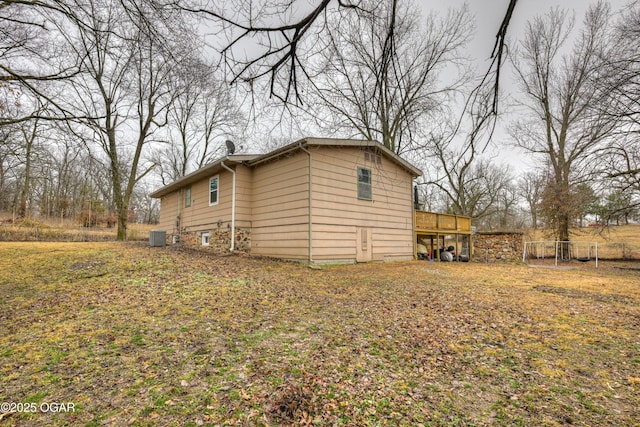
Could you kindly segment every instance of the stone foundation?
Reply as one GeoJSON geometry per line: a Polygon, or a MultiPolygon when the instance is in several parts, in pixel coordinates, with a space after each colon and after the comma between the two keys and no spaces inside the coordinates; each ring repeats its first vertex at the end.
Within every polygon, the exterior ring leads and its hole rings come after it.
{"type": "MultiPolygon", "coordinates": [[[[218,228],[207,230],[201,230],[193,232],[183,232],[178,235],[180,244],[198,247],[219,254],[229,253],[231,245],[231,230],[227,228],[218,228]],[[209,233],[209,245],[203,245],[203,234],[209,233]]],[[[251,230],[246,228],[235,228],[235,239],[234,252],[241,252],[249,254],[251,250],[251,230]]],[[[173,234],[167,238],[169,244],[173,243],[173,234]]]]}
{"type": "Polygon", "coordinates": [[[473,261],[477,262],[492,263],[508,263],[522,261],[523,241],[523,232],[478,232],[473,237],[473,245],[474,249],[473,256],[473,261]]]}

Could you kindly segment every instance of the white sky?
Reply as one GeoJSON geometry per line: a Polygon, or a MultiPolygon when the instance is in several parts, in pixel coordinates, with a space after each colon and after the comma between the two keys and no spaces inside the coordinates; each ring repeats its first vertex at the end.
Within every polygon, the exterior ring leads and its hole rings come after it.
{"type": "MultiPolygon", "coordinates": [[[[450,0],[446,1],[432,0],[420,0],[425,16],[430,10],[445,11],[450,7],[457,8],[467,3],[470,12],[475,18],[475,35],[468,47],[468,55],[476,60],[478,65],[478,71],[486,70],[489,65],[489,60],[495,41],[495,37],[506,11],[509,0],[450,0]]],[[[580,29],[584,14],[590,5],[597,2],[594,0],[518,0],[508,31],[508,42],[510,46],[515,46],[518,39],[524,35],[527,21],[539,15],[543,15],[552,8],[559,7],[575,13],[575,24],[574,31],[580,29]]],[[[495,152],[500,154],[494,161],[511,165],[517,174],[520,170],[531,168],[535,162],[531,155],[508,148],[509,136],[505,130],[510,118],[507,110],[505,115],[500,121],[494,137],[495,152]]],[[[501,76],[501,95],[505,98],[500,105],[503,114],[508,108],[509,98],[515,95],[516,88],[514,76],[509,64],[505,64],[501,76]]],[[[627,0],[610,0],[611,10],[615,14],[630,2],[627,0]]]]}
{"type": "MultiPolygon", "coordinates": [[[[475,34],[468,46],[468,56],[476,61],[478,75],[483,74],[488,68],[490,61],[490,55],[495,42],[495,37],[508,5],[508,0],[413,0],[416,4],[422,6],[424,16],[434,10],[444,13],[449,8],[458,8],[466,3],[475,21],[475,34]]],[[[516,114],[510,114],[513,110],[513,97],[517,94],[514,74],[508,62],[503,67],[501,75],[501,98],[500,111],[502,115],[493,138],[493,147],[488,154],[495,154],[494,161],[498,164],[507,164],[511,166],[516,174],[535,165],[535,158],[528,153],[520,152],[509,146],[510,137],[505,129],[516,114]]],[[[508,31],[508,44],[516,47],[518,39],[524,35],[527,21],[538,15],[542,15],[554,7],[559,7],[575,12],[576,24],[574,30],[578,30],[581,26],[582,18],[589,5],[597,0],[518,0],[508,31]]],[[[614,13],[623,8],[631,0],[610,0],[611,8],[614,13]]]]}

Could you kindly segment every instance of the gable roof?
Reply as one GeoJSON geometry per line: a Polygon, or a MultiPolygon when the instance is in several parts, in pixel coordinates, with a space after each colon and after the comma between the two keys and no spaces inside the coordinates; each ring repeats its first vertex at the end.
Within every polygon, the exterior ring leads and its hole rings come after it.
{"type": "Polygon", "coordinates": [[[323,138],[307,137],[260,156],[250,161],[249,165],[256,165],[269,160],[277,158],[283,155],[299,149],[302,147],[315,146],[342,147],[371,147],[380,150],[386,157],[406,170],[415,177],[421,176],[423,172],[387,148],[382,144],[373,140],[344,139],[332,138],[323,138]]]}
{"type": "Polygon", "coordinates": [[[422,176],[422,171],[411,164],[377,141],[368,140],[326,138],[318,138],[308,137],[284,146],[265,154],[259,154],[229,155],[217,160],[210,164],[177,180],[172,183],[161,188],[149,195],[154,198],[159,198],[183,187],[215,174],[223,170],[223,164],[242,163],[249,167],[255,166],[268,161],[273,161],[306,147],[313,146],[338,147],[359,147],[363,148],[367,147],[376,148],[389,159],[404,169],[414,177],[422,176]]]}

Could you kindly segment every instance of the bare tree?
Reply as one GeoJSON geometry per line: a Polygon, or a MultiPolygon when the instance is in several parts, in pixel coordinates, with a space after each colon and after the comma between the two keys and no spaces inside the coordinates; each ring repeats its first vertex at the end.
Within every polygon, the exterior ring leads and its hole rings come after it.
{"type": "MultiPolygon", "coordinates": [[[[230,1],[204,8],[199,3],[177,2],[178,7],[210,18],[215,32],[227,34],[227,40],[219,48],[222,60],[230,70],[232,83],[245,82],[251,87],[260,79],[267,77],[271,94],[286,103],[291,101],[302,103],[303,99],[299,84],[301,80],[309,79],[309,59],[307,51],[318,39],[333,30],[327,25],[327,15],[334,11],[344,17],[349,15],[374,16],[382,2],[368,3],[356,0],[316,0],[309,2],[295,0],[251,1],[230,1]],[[244,47],[248,44],[258,47],[257,52],[248,54],[244,47]]],[[[506,12],[498,30],[492,56],[493,60],[486,75],[486,81],[492,81],[495,95],[492,109],[497,113],[499,73],[505,53],[505,38],[517,0],[505,0],[506,12]]],[[[392,0],[389,7],[391,11],[389,30],[385,33],[387,54],[392,53],[395,42],[395,14],[398,9],[399,0],[392,0]]],[[[379,65],[383,70],[390,62],[384,59],[379,65]]],[[[344,26],[340,26],[338,31],[345,31],[344,26]]]]}
{"type": "Polygon", "coordinates": [[[47,183],[46,189],[41,189],[40,215],[63,219],[74,218],[80,215],[84,203],[85,189],[90,186],[95,186],[95,181],[100,172],[86,149],[62,123],[56,122],[54,126],[47,126],[48,141],[47,148],[47,158],[39,167],[39,177],[47,183]]]}
{"type": "Polygon", "coordinates": [[[612,43],[611,47],[603,58],[606,64],[605,72],[595,81],[599,86],[600,92],[605,101],[602,106],[605,114],[609,114],[613,118],[620,121],[620,127],[608,153],[608,168],[605,175],[615,187],[623,191],[640,192],[640,123],[640,1],[637,0],[621,11],[621,16],[611,34],[612,43]]]}
{"type": "Polygon", "coordinates": [[[496,166],[484,152],[490,142],[493,129],[490,111],[493,107],[492,96],[490,87],[480,85],[471,93],[476,105],[472,108],[464,107],[462,119],[452,118],[431,129],[430,141],[424,153],[427,157],[423,161],[428,165],[422,185],[435,186],[446,196],[449,211],[456,214],[469,216],[479,219],[495,212],[500,194],[505,190],[512,180],[509,168],[496,166]]]}
{"type": "Polygon", "coordinates": [[[172,81],[173,91],[177,94],[172,107],[168,110],[167,141],[164,146],[156,150],[152,157],[158,166],[156,171],[165,185],[181,177],[194,170],[202,167],[216,157],[223,153],[223,138],[235,134],[242,116],[231,91],[219,77],[216,69],[194,58],[190,63],[188,75],[178,76],[172,81]]]}
{"type": "MultiPolygon", "coordinates": [[[[388,148],[399,155],[418,148],[418,140],[425,138],[420,129],[427,127],[427,121],[436,121],[444,106],[468,79],[460,57],[461,49],[472,34],[473,27],[466,9],[451,10],[443,18],[432,12],[425,21],[410,3],[398,5],[394,3],[381,4],[375,14],[354,14],[343,16],[336,12],[329,15],[327,41],[319,44],[317,66],[313,67],[313,86],[319,100],[313,114],[317,117],[325,117],[325,127],[372,140],[379,140],[388,148]],[[448,65],[447,78],[441,73],[448,65]],[[456,76],[456,65],[461,70],[456,76]]],[[[372,9],[372,1],[364,1],[359,4],[367,9],[372,9]]]]}
{"type": "Polygon", "coordinates": [[[17,217],[21,218],[29,216],[28,205],[28,200],[31,195],[33,166],[37,149],[37,143],[40,137],[41,125],[37,119],[30,121],[21,123],[20,129],[21,139],[20,147],[22,152],[23,162],[23,176],[17,209],[17,217]]]}
{"type": "Polygon", "coordinates": [[[570,51],[563,56],[562,52],[571,33],[573,25],[566,12],[556,9],[528,23],[526,35],[514,57],[514,64],[524,96],[523,105],[529,118],[521,120],[511,129],[516,145],[547,160],[551,168],[550,179],[545,191],[546,207],[553,207],[548,210],[549,220],[553,225],[557,240],[568,241],[570,221],[573,216],[573,204],[568,202],[574,183],[582,181],[593,168],[598,151],[602,148],[602,144],[615,127],[615,123],[599,111],[597,105],[600,100],[592,84],[592,77],[603,70],[602,54],[605,47],[609,17],[609,7],[602,2],[590,7],[584,19],[584,27],[570,51]]]}
{"type": "Polygon", "coordinates": [[[606,109],[611,115],[622,118],[622,130],[628,133],[640,134],[640,1],[637,0],[621,11],[621,17],[614,27],[610,35],[612,40],[611,46],[605,53],[605,71],[598,76],[597,82],[601,87],[601,91],[607,100],[606,109]]]}
{"type": "Polygon", "coordinates": [[[80,62],[66,55],[57,43],[58,35],[54,26],[50,25],[51,18],[75,21],[79,19],[75,12],[74,4],[65,0],[3,0],[0,9],[0,34],[2,38],[0,45],[0,107],[0,126],[36,119],[66,121],[74,116],[59,100],[59,93],[50,90],[56,83],[68,80],[79,73],[80,62]],[[47,109],[38,108],[42,104],[48,105],[47,109]]]}
{"type": "Polygon", "coordinates": [[[511,173],[508,167],[498,167],[489,160],[481,156],[476,144],[472,141],[467,141],[463,147],[455,148],[451,142],[442,139],[433,141],[432,150],[432,157],[437,163],[437,167],[432,169],[425,178],[424,185],[437,187],[447,198],[448,211],[454,214],[469,216],[475,219],[480,219],[495,212],[499,198],[509,185],[511,181],[511,173]]]}
{"type": "Polygon", "coordinates": [[[622,135],[615,139],[610,146],[605,158],[608,168],[606,169],[605,178],[612,187],[625,191],[640,193],[640,141],[636,135],[631,134],[622,135]]]}
{"type": "Polygon", "coordinates": [[[168,20],[145,4],[136,5],[108,0],[92,0],[75,4],[75,13],[80,18],[76,21],[56,21],[60,33],[64,38],[66,50],[82,63],[82,72],[72,79],[66,89],[69,93],[66,108],[75,112],[76,120],[73,129],[88,145],[91,150],[98,147],[105,155],[117,217],[117,240],[126,239],[130,203],[136,184],[152,170],[153,164],[144,162],[144,151],[158,129],[163,126],[167,110],[173,99],[169,83],[182,50],[178,50],[173,38],[174,27],[179,20],[177,15],[168,20]]]}
{"type": "Polygon", "coordinates": [[[527,171],[518,178],[516,186],[519,196],[526,202],[531,221],[531,227],[535,229],[538,227],[538,217],[543,190],[544,190],[548,175],[533,171],[527,171]]]}
{"type": "Polygon", "coordinates": [[[19,186],[17,178],[19,166],[20,163],[16,155],[18,143],[19,128],[17,124],[0,126],[0,211],[8,210],[13,208],[17,190],[19,186]]]}
{"type": "MultiPolygon", "coordinates": [[[[506,229],[510,227],[515,228],[521,228],[522,225],[518,219],[517,205],[520,200],[516,187],[513,181],[507,181],[502,188],[498,192],[492,217],[495,217],[495,224],[498,226],[493,228],[506,229]]],[[[509,175],[507,179],[511,178],[509,175]]]]}

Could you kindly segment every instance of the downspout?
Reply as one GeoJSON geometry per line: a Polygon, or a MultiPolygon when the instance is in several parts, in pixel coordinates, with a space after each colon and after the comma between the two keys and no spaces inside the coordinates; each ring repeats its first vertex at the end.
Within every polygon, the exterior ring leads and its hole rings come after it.
{"type": "Polygon", "coordinates": [[[177,193],[176,197],[177,201],[177,214],[176,219],[174,223],[174,226],[176,230],[176,234],[179,235],[181,234],[181,230],[183,221],[182,215],[183,213],[184,199],[183,201],[184,195],[184,189],[181,189],[176,192],[177,193]]]}
{"type": "Polygon", "coordinates": [[[313,265],[313,226],[312,228],[313,220],[312,197],[312,157],[311,153],[304,147],[300,141],[299,148],[306,153],[309,157],[309,167],[308,188],[309,198],[308,203],[309,207],[308,232],[308,251],[309,263],[313,265]]]}
{"type": "Polygon", "coordinates": [[[236,197],[236,171],[230,168],[224,164],[224,161],[221,161],[221,166],[232,174],[232,201],[231,224],[231,242],[230,251],[233,252],[235,248],[235,219],[236,197]]]}
{"type": "MultiPolygon", "coordinates": [[[[414,260],[418,259],[417,254],[417,238],[418,236],[416,230],[415,224],[416,216],[416,212],[419,208],[418,199],[418,191],[417,186],[415,183],[413,186],[413,195],[414,203],[413,208],[411,211],[412,226],[413,248],[413,256],[414,260]]],[[[412,182],[413,185],[413,179],[412,182]]]]}

